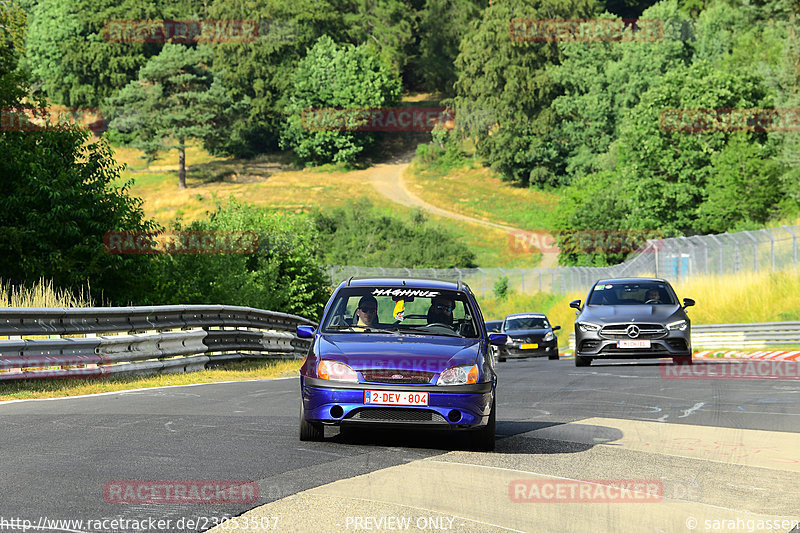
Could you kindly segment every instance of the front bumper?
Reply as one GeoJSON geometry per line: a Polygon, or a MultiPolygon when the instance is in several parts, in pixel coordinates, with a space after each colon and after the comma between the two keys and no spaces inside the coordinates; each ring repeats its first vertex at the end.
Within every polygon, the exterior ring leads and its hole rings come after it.
{"type": "Polygon", "coordinates": [[[488,423],[492,402],[494,385],[490,382],[471,385],[440,387],[428,385],[419,386],[361,383],[336,383],[333,387],[331,381],[302,377],[301,382],[302,399],[306,420],[313,422],[319,422],[326,425],[396,426],[417,426],[427,428],[452,430],[481,428],[488,423]],[[428,392],[428,406],[422,407],[364,404],[364,394],[365,390],[428,392]]]}
{"type": "Polygon", "coordinates": [[[505,358],[521,358],[541,356],[549,356],[558,354],[558,340],[537,343],[537,348],[521,348],[521,343],[517,343],[509,345],[499,346],[499,356],[505,358]]]}
{"type": "Polygon", "coordinates": [[[691,356],[692,352],[691,347],[690,335],[688,331],[669,331],[666,335],[660,338],[647,339],[650,343],[650,348],[621,348],[617,346],[617,341],[626,339],[607,338],[595,332],[582,332],[576,335],[576,347],[575,356],[590,357],[594,359],[628,359],[651,358],[682,357],[691,356]]]}

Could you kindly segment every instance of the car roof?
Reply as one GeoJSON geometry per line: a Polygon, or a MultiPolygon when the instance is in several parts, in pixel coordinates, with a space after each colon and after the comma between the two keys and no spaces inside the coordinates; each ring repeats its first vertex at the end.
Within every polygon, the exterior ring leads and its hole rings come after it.
{"type": "Polygon", "coordinates": [[[545,314],[541,313],[517,313],[513,314],[510,314],[505,317],[506,319],[510,318],[519,317],[528,317],[547,318],[545,314]]]}
{"type": "Polygon", "coordinates": [[[632,277],[634,278],[614,278],[602,280],[598,280],[595,285],[597,284],[612,283],[631,283],[652,282],[669,283],[667,280],[659,278],[632,277]]]}
{"type": "Polygon", "coordinates": [[[372,278],[351,278],[341,283],[340,287],[344,286],[357,287],[368,287],[377,285],[387,287],[402,287],[407,286],[417,288],[432,288],[457,291],[463,289],[466,285],[457,281],[436,279],[410,278],[370,277],[372,278]]]}

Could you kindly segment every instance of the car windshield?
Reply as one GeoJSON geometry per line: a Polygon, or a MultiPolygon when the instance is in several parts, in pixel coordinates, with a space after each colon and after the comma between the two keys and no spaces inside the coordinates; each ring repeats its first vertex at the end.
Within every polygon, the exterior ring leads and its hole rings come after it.
{"type": "Polygon", "coordinates": [[[598,283],[594,288],[588,300],[588,305],[675,305],[675,300],[672,292],[666,282],[644,282],[626,283],[618,282],[598,283]]]}
{"type": "Polygon", "coordinates": [[[328,333],[333,332],[359,334],[371,333],[412,334],[422,334],[476,338],[478,334],[475,318],[465,294],[461,292],[408,287],[354,287],[342,289],[336,296],[323,320],[322,331],[328,333]]]}
{"type": "Polygon", "coordinates": [[[549,323],[545,317],[539,316],[525,316],[521,317],[508,318],[505,323],[504,331],[539,329],[546,329],[550,327],[549,323]]]}

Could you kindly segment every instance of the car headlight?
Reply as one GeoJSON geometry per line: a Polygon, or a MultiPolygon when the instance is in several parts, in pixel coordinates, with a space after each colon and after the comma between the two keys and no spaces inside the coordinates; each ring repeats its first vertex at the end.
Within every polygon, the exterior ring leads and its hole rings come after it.
{"type": "Polygon", "coordinates": [[[510,345],[514,343],[514,339],[509,335],[507,335],[506,345],[510,345]]]}
{"type": "Polygon", "coordinates": [[[337,361],[322,360],[318,362],[317,373],[320,379],[335,381],[340,381],[358,383],[357,373],[352,368],[345,364],[337,361]]]}
{"type": "Polygon", "coordinates": [[[446,386],[453,385],[460,385],[477,383],[478,377],[478,366],[476,364],[471,366],[466,365],[450,367],[441,373],[437,381],[437,385],[442,385],[446,386]]]}
{"type": "Polygon", "coordinates": [[[582,322],[578,324],[579,329],[583,332],[596,332],[600,330],[600,326],[592,323],[586,322],[582,322]]]}
{"type": "Polygon", "coordinates": [[[666,326],[667,330],[671,330],[684,331],[688,328],[688,324],[686,320],[681,320],[676,322],[668,323],[666,326]]]}
{"type": "Polygon", "coordinates": [[[555,335],[552,331],[548,331],[550,332],[547,332],[543,339],[543,341],[548,342],[555,340],[555,335]]]}

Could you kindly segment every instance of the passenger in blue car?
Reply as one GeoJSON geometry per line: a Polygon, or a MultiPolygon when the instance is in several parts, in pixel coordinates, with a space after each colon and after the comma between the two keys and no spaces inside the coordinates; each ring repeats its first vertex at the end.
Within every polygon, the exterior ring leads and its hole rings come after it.
{"type": "Polygon", "coordinates": [[[432,302],[427,314],[427,319],[429,324],[434,323],[439,323],[451,326],[453,322],[454,301],[446,298],[437,298],[432,300],[432,302]]]}
{"type": "Polygon", "coordinates": [[[366,295],[359,300],[359,304],[356,310],[357,322],[356,327],[377,327],[377,301],[375,297],[370,295],[366,295]]]}

